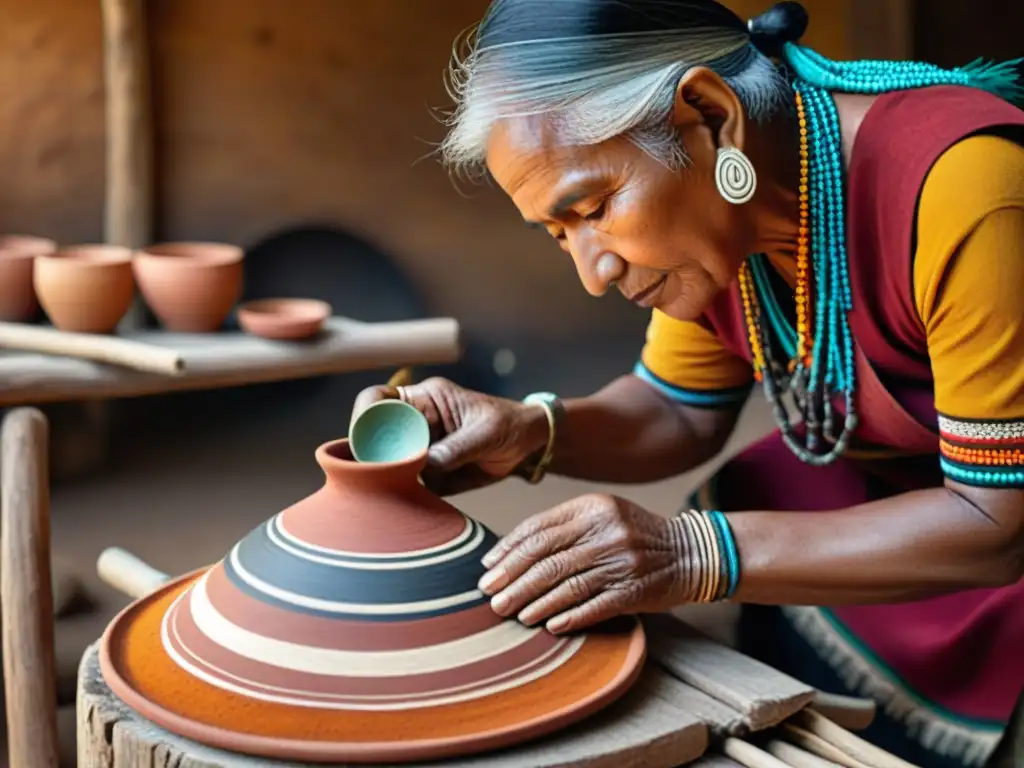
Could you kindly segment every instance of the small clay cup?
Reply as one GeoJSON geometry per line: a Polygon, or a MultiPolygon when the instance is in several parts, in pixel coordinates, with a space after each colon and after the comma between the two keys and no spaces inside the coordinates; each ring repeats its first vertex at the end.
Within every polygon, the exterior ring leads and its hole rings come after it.
{"type": "Polygon", "coordinates": [[[33,282],[34,261],[36,256],[53,253],[57,248],[56,243],[48,239],[25,235],[0,236],[0,321],[11,322],[25,322],[34,318],[38,312],[39,306],[33,282]]]}
{"type": "Polygon", "coordinates": [[[429,423],[423,414],[413,406],[401,400],[381,400],[367,407],[352,423],[349,436],[349,443],[353,456],[361,463],[388,463],[405,461],[427,451],[430,443],[429,423]]]}
{"type": "Polygon", "coordinates": [[[135,279],[147,304],[165,329],[178,332],[207,333],[219,330],[241,295],[243,283],[243,249],[230,244],[196,242],[154,244],[138,253],[134,262],[135,279]]]}
{"type": "Polygon", "coordinates": [[[278,298],[274,299],[253,300],[240,305],[237,313],[239,325],[247,332],[260,337],[277,340],[298,340],[310,338],[319,333],[326,319],[331,315],[332,309],[330,305],[322,301],[307,299],[278,298]]]}
{"type": "Polygon", "coordinates": [[[34,287],[40,303],[54,326],[61,330],[89,333],[107,333],[112,332],[130,308],[134,295],[134,283],[132,273],[132,251],[127,248],[110,245],[80,245],[57,250],[53,253],[36,256],[34,270],[34,287]]]}

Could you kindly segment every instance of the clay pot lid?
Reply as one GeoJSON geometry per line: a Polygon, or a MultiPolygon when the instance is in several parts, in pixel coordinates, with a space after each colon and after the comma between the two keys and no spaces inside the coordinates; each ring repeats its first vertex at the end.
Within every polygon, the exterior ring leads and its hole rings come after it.
{"type": "Polygon", "coordinates": [[[272,298],[247,301],[240,305],[237,311],[238,321],[243,330],[254,335],[270,339],[295,340],[309,338],[320,332],[326,319],[331,316],[332,308],[328,303],[319,300],[300,298],[272,298]]]}
{"type": "Polygon", "coordinates": [[[426,453],[387,463],[354,461],[347,439],[322,445],[316,455],[327,479],[325,487],[251,531],[219,564],[179,579],[126,609],[107,628],[100,653],[104,678],[116,694],[145,717],[178,734],[212,746],[280,760],[379,762],[432,760],[504,747],[550,733],[596,712],[626,692],[639,673],[645,657],[644,633],[635,619],[608,630],[563,638],[498,617],[476,585],[484,570],[479,560],[497,540],[494,534],[417,483],[426,453]]]}

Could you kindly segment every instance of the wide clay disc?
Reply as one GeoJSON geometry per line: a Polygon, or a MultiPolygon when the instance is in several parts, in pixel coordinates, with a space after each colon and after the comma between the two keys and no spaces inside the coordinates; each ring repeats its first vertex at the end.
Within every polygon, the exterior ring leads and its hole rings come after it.
{"type": "MultiPolygon", "coordinates": [[[[405,648],[398,634],[369,638],[360,649],[332,649],[320,658],[317,648],[292,659],[287,681],[274,679],[274,669],[224,649],[201,648],[193,617],[207,620],[205,596],[218,590],[218,568],[183,576],[125,609],[108,627],[101,646],[101,668],[107,684],[125,703],[153,722],[180,735],[208,745],[255,756],[311,762],[411,762],[478,753],[516,744],[547,734],[589,716],[624,694],[639,674],[645,657],[645,641],[640,622],[570,638],[554,638],[542,630],[535,640],[549,644],[543,669],[534,661],[519,664],[510,656],[503,656],[497,641],[492,656],[476,663],[497,665],[485,694],[461,695],[469,686],[455,682],[440,690],[417,665],[429,663],[431,649],[405,648]],[[333,654],[367,653],[366,678],[335,678],[328,674],[333,654]],[[393,658],[396,665],[375,677],[369,671],[393,658]],[[424,693],[410,692],[422,677],[424,693]],[[306,665],[309,671],[297,675],[295,668],[306,665]],[[192,601],[191,610],[185,610],[185,599],[192,601]]],[[[290,628],[279,624],[274,633],[286,638],[290,628]]]]}

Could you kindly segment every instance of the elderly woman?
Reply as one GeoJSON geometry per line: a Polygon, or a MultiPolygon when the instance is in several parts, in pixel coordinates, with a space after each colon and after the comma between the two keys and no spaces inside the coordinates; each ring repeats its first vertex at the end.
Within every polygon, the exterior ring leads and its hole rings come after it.
{"type": "Polygon", "coordinates": [[[824,690],[873,696],[885,710],[869,735],[886,748],[924,765],[980,764],[995,742],[1024,683],[1024,113],[1009,103],[1021,96],[1014,63],[947,70],[912,62],[833,62],[797,43],[808,21],[798,3],[783,3],[748,25],[713,0],[496,0],[452,65],[451,91],[457,102],[442,153],[453,171],[488,173],[504,190],[529,226],[544,229],[573,260],[586,291],[598,297],[614,289],[652,313],[637,368],[589,397],[566,400],[541,392],[520,403],[471,392],[444,380],[362,393],[356,411],[379,398],[402,397],[423,411],[436,429],[427,481],[442,493],[458,492],[518,473],[536,484],[548,473],[615,484],[657,481],[692,469],[721,451],[755,383],[771,403],[779,430],[730,462],[675,518],[661,517],[617,495],[587,494],[525,520],[487,554],[481,587],[498,613],[562,634],[619,615],[724,599],[743,604],[742,649],[824,690]]]}

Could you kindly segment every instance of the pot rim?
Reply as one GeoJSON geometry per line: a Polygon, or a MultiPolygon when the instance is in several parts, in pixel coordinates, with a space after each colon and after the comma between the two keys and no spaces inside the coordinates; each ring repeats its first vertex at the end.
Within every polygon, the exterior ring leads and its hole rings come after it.
{"type": "Polygon", "coordinates": [[[8,234],[0,236],[0,259],[7,260],[28,259],[51,254],[58,250],[58,245],[53,239],[32,235],[8,234]]]}
{"type": "Polygon", "coordinates": [[[394,473],[398,470],[406,470],[418,472],[427,461],[428,449],[401,460],[388,462],[361,462],[356,459],[351,449],[351,440],[347,437],[325,442],[316,449],[315,458],[318,464],[329,474],[333,469],[347,476],[356,475],[366,476],[372,474],[394,473]],[[337,456],[338,451],[344,452],[345,456],[337,456]]]}
{"type": "Polygon", "coordinates": [[[244,260],[244,250],[239,246],[228,243],[212,241],[169,241],[150,245],[137,252],[137,260],[141,262],[158,263],[176,268],[188,269],[230,266],[240,263],[244,260]]]}
{"type": "Polygon", "coordinates": [[[107,244],[83,244],[62,247],[51,253],[41,254],[36,257],[40,261],[55,264],[59,263],[68,266],[94,268],[129,265],[135,256],[131,248],[107,244]]]}
{"type": "Polygon", "coordinates": [[[295,321],[310,321],[327,318],[333,310],[330,304],[321,300],[309,298],[294,298],[282,297],[276,298],[255,299],[241,303],[238,307],[237,312],[261,318],[295,321]]]}

